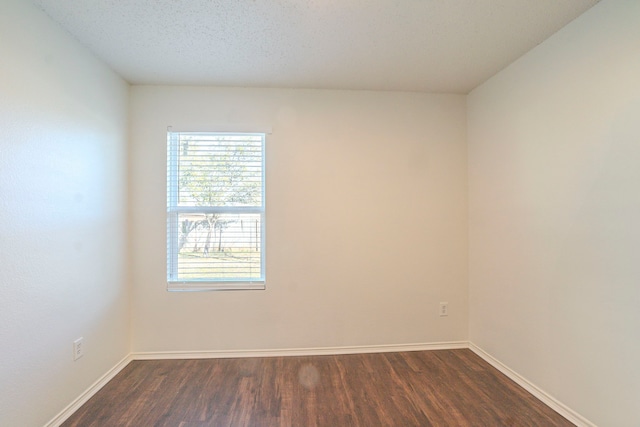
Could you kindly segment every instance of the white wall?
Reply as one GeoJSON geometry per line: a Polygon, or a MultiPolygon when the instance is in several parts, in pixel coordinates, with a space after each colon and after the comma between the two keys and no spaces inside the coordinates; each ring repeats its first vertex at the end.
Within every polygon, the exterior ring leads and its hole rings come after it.
{"type": "Polygon", "coordinates": [[[131,93],[131,194],[132,210],[133,350],[138,352],[169,351],[270,349],[441,342],[467,340],[467,224],[465,100],[463,96],[373,92],[134,86],[131,93]],[[273,132],[267,139],[267,291],[167,293],[165,275],[166,126],[199,130],[239,124],[272,126],[273,132]],[[438,301],[450,302],[450,317],[438,318],[438,301]]]}
{"type": "Polygon", "coordinates": [[[125,232],[126,146],[128,85],[98,62],[82,47],[29,2],[18,0],[2,0],[0,8],[0,179],[0,426],[42,426],[129,352],[128,295],[125,263],[126,259],[125,232]],[[85,356],[76,362],[72,361],[72,341],[81,336],[85,338],[85,356]]]}
{"type": "Polygon", "coordinates": [[[640,2],[633,0],[604,0],[518,61],[472,92],[468,99],[470,223],[470,337],[471,341],[594,423],[601,426],[640,426],[640,303],[640,2]]]}

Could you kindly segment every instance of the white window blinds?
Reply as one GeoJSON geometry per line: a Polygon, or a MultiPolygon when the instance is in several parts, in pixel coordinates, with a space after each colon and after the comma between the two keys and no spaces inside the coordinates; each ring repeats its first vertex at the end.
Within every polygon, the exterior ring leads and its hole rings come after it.
{"type": "Polygon", "coordinates": [[[208,133],[168,132],[167,179],[167,278],[170,289],[241,289],[264,288],[264,157],[265,135],[254,133],[208,133]]]}

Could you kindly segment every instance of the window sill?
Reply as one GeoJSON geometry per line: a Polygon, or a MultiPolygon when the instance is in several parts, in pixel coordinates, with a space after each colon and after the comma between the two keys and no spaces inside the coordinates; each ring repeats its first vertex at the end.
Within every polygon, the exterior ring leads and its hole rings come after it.
{"type": "Polygon", "coordinates": [[[172,292],[190,292],[213,291],[253,290],[266,290],[265,281],[245,282],[204,282],[194,281],[192,282],[167,282],[167,291],[172,292]]]}

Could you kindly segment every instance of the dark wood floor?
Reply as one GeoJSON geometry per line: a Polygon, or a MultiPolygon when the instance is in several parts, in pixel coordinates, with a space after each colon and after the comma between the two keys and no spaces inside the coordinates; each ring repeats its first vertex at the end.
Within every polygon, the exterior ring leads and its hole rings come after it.
{"type": "Polygon", "coordinates": [[[573,425],[470,351],[456,350],[304,357],[138,361],[133,361],[64,423],[63,427],[80,426],[190,427],[219,426],[325,426],[329,427],[354,426],[370,427],[379,426],[569,426],[573,425]]]}

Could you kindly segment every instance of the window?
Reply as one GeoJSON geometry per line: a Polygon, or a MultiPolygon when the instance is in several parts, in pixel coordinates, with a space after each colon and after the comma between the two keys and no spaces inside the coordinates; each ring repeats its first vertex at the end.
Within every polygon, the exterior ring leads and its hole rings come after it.
{"type": "Polygon", "coordinates": [[[264,215],[265,211],[264,160],[265,133],[218,133],[168,132],[167,156],[167,278],[169,290],[264,289],[264,215]]]}

